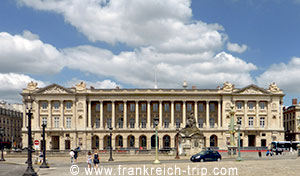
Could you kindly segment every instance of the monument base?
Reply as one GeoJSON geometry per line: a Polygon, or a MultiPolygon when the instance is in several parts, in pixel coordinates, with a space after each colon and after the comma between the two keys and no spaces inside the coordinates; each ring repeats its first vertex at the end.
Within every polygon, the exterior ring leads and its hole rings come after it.
{"type": "Polygon", "coordinates": [[[235,146],[228,146],[228,154],[229,156],[233,156],[237,154],[237,147],[235,146]]]}

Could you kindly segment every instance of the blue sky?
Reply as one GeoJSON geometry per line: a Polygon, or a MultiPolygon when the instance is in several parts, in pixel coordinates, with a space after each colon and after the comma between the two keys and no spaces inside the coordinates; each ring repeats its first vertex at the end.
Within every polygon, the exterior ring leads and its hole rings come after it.
{"type": "Polygon", "coordinates": [[[2,0],[0,5],[0,82],[3,86],[0,90],[0,98],[11,102],[20,101],[19,93],[29,80],[35,80],[42,86],[52,83],[56,83],[69,87],[82,80],[95,87],[102,88],[110,88],[118,85],[125,88],[152,88],[154,84],[154,72],[157,72],[158,87],[165,88],[179,88],[184,80],[187,80],[190,86],[195,85],[200,88],[215,88],[227,80],[239,87],[243,87],[253,83],[266,89],[271,82],[275,82],[287,94],[284,100],[284,105],[289,105],[293,97],[299,98],[300,62],[300,1],[294,0],[178,0],[167,1],[151,0],[147,1],[101,0],[72,1],[68,0],[2,0]]]}

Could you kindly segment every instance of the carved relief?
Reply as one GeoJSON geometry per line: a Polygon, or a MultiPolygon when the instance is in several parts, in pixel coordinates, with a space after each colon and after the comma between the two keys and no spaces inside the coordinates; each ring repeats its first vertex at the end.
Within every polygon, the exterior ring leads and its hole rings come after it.
{"type": "Polygon", "coordinates": [[[269,91],[270,91],[274,93],[280,93],[281,91],[278,87],[275,82],[274,82],[270,84],[269,87],[269,91]]]}
{"type": "Polygon", "coordinates": [[[223,83],[223,87],[221,89],[225,92],[232,92],[234,88],[234,85],[228,82],[224,82],[226,83],[223,83]]]}
{"type": "Polygon", "coordinates": [[[39,85],[35,82],[32,81],[28,83],[27,86],[27,90],[28,90],[32,91],[37,89],[37,85],[39,85]]]}
{"type": "Polygon", "coordinates": [[[76,84],[76,90],[81,91],[85,91],[86,89],[86,82],[85,84],[82,80],[80,83],[76,84]]]}
{"type": "Polygon", "coordinates": [[[244,94],[262,94],[264,93],[259,90],[255,89],[252,87],[251,87],[239,93],[244,94]]]}
{"type": "Polygon", "coordinates": [[[46,94],[49,93],[68,93],[63,89],[59,87],[55,86],[53,87],[51,87],[43,91],[45,92],[42,92],[46,94]]]}
{"type": "Polygon", "coordinates": [[[272,103],[272,109],[276,110],[277,108],[277,107],[276,103],[272,103]]]}
{"type": "Polygon", "coordinates": [[[82,109],[83,107],[83,103],[81,102],[79,102],[77,106],[79,108],[77,109],[82,109]]]}

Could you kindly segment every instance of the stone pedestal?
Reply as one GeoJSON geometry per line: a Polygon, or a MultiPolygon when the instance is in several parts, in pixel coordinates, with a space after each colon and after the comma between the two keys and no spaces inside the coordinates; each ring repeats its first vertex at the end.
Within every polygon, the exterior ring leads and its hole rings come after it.
{"type": "Polygon", "coordinates": [[[229,156],[233,156],[237,154],[237,147],[235,146],[228,146],[228,154],[229,156]]]}

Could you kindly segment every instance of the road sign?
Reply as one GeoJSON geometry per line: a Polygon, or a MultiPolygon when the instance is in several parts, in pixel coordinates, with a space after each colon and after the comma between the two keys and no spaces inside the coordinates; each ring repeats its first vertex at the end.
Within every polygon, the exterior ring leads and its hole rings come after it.
{"type": "Polygon", "coordinates": [[[39,147],[39,141],[37,140],[35,140],[34,143],[35,150],[39,150],[40,145],[39,147]]]}
{"type": "Polygon", "coordinates": [[[39,141],[37,140],[35,140],[34,143],[34,145],[39,145],[39,141]]]}

